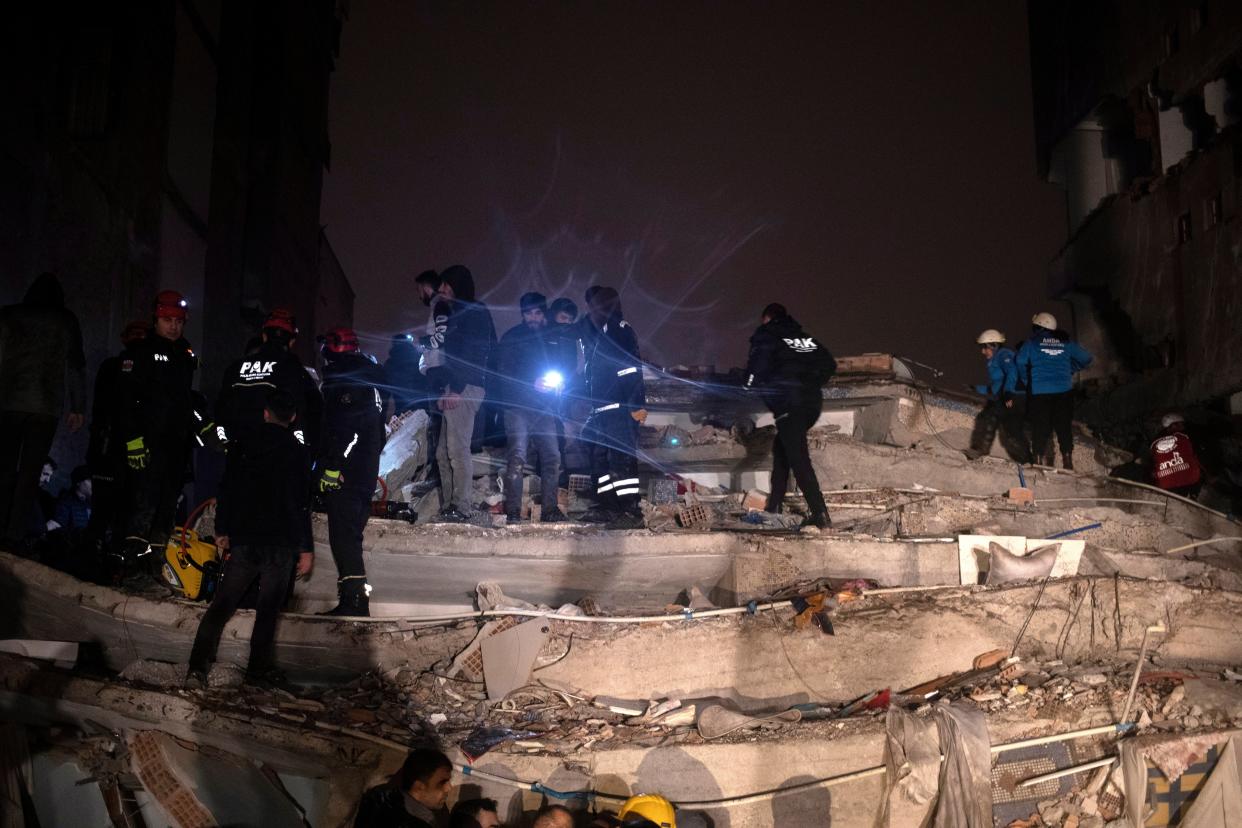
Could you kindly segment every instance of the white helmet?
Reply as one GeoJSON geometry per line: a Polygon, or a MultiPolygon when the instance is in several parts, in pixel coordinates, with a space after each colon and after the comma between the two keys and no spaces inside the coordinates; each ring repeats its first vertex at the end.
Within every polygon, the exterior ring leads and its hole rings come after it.
{"type": "Polygon", "coordinates": [[[1052,314],[1045,312],[1041,312],[1034,315],[1031,322],[1035,325],[1048,330],[1056,330],[1058,326],[1056,318],[1052,314]]]}
{"type": "Polygon", "coordinates": [[[1164,415],[1161,420],[1161,428],[1166,429],[1175,424],[1180,423],[1184,424],[1185,420],[1183,416],[1180,413],[1172,412],[1164,415]]]}
{"type": "Polygon", "coordinates": [[[998,345],[1005,343],[1005,335],[996,329],[988,329],[980,333],[976,340],[979,345],[998,345]]]}

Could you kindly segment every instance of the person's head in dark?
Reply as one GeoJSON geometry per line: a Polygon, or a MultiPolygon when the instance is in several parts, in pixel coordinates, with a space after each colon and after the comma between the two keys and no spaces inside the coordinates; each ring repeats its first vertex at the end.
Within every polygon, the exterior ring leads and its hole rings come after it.
{"type": "Polygon", "coordinates": [[[595,286],[587,291],[588,300],[588,314],[591,321],[597,328],[601,328],[611,319],[622,314],[619,295],[615,289],[607,286],[595,286]]]}
{"type": "Polygon", "coordinates": [[[443,807],[451,789],[452,763],[445,754],[435,748],[418,748],[411,750],[402,766],[393,777],[393,785],[427,808],[434,811],[443,807]]]}
{"type": "Polygon", "coordinates": [[[460,800],[453,807],[450,813],[449,828],[499,828],[500,823],[497,800],[484,798],[476,798],[467,800],[460,800]]]}
{"type": "Polygon", "coordinates": [[[389,354],[390,358],[399,354],[414,352],[414,339],[412,335],[408,333],[399,333],[392,336],[389,354]]]}
{"type": "Polygon", "coordinates": [[[466,302],[474,302],[476,298],[476,290],[473,275],[469,269],[461,265],[452,265],[441,273],[442,284],[440,289],[441,293],[451,298],[466,302]]]}
{"type": "Polygon", "coordinates": [[[154,322],[154,333],[161,338],[171,341],[176,341],[181,338],[187,317],[188,302],[182,294],[174,290],[162,290],[156,295],[153,312],[154,322]]]}
{"type": "Polygon", "coordinates": [[[93,487],[90,469],[85,465],[79,465],[72,470],[71,477],[71,490],[74,496],[80,500],[86,502],[91,500],[93,487]]]}
{"type": "Polygon", "coordinates": [[[331,362],[338,359],[347,354],[356,354],[360,352],[360,344],[358,336],[353,329],[341,325],[328,330],[318,338],[321,349],[321,354],[326,362],[331,362]]]}
{"type": "Polygon", "coordinates": [[[63,289],[56,275],[50,272],[44,272],[35,278],[24,295],[23,304],[28,306],[49,309],[64,308],[64,296],[63,289]]]}
{"type": "Polygon", "coordinates": [[[783,304],[774,302],[767,305],[763,310],[761,316],[761,320],[763,324],[788,318],[789,315],[787,310],[783,304]]]}
{"type": "Polygon", "coordinates": [[[57,464],[50,456],[46,457],[40,473],[39,482],[39,486],[46,486],[51,480],[54,475],[57,468],[57,464]]]}
{"type": "Polygon", "coordinates": [[[128,346],[146,338],[152,329],[151,323],[143,320],[134,320],[126,324],[121,333],[120,338],[123,346],[128,346]]]}
{"type": "Polygon", "coordinates": [[[261,338],[264,343],[273,343],[286,350],[292,349],[296,342],[298,331],[296,317],[290,308],[279,307],[272,310],[264,322],[261,331],[261,338]]]}
{"type": "Polygon", "coordinates": [[[577,306],[573,301],[566,297],[562,297],[553,301],[549,309],[549,315],[554,323],[565,325],[573,324],[577,319],[579,311],[577,306]]]}
{"type": "Polygon", "coordinates": [[[567,808],[561,805],[551,804],[544,807],[538,812],[532,824],[532,828],[573,828],[574,822],[573,813],[567,808]]]}
{"type": "Polygon", "coordinates": [[[296,418],[297,407],[296,400],[288,391],[277,389],[269,393],[266,398],[263,416],[266,423],[273,423],[285,427],[290,426],[296,418]]]}
{"type": "Polygon", "coordinates": [[[535,329],[545,326],[547,319],[547,303],[546,298],[543,294],[536,292],[527,292],[520,297],[519,304],[523,322],[530,328],[535,329]]]}
{"type": "Polygon", "coordinates": [[[433,299],[440,290],[442,282],[441,276],[434,270],[425,270],[415,277],[415,286],[422,302],[426,306],[430,306],[433,299]]]}

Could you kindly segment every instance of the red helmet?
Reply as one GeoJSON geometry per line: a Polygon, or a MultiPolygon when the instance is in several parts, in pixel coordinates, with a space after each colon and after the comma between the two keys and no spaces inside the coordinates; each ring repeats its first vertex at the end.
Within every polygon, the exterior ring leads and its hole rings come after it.
{"type": "Polygon", "coordinates": [[[182,294],[173,290],[162,290],[156,296],[154,314],[156,318],[168,318],[185,320],[187,314],[188,303],[182,294]]]}
{"type": "Polygon", "coordinates": [[[286,307],[278,307],[273,309],[265,321],[262,326],[264,330],[273,329],[284,331],[291,336],[296,336],[298,333],[296,318],[292,310],[286,307]]]}
{"type": "Polygon", "coordinates": [[[358,337],[353,329],[341,326],[330,329],[319,338],[324,350],[332,354],[351,353],[357,352],[361,349],[358,337]]]}
{"type": "Polygon", "coordinates": [[[150,321],[137,320],[127,323],[121,334],[121,341],[123,345],[128,345],[132,343],[145,338],[151,330],[151,325],[150,321]]]}

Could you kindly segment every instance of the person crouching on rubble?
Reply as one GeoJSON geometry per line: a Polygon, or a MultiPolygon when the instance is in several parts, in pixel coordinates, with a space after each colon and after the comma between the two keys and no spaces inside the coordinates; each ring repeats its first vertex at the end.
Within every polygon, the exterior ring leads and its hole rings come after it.
{"type": "Polygon", "coordinates": [[[247,680],[260,685],[281,686],[285,679],[275,665],[274,638],[278,614],[285,601],[293,569],[301,578],[310,574],[313,565],[309,463],[305,449],[290,430],[296,416],[296,400],[286,392],[273,391],[266,403],[262,428],[234,442],[217,501],[215,542],[227,558],[221,582],[200,624],[190,657],[186,688],[203,689],[224,627],[256,579],[259,583],[259,594],[251,642],[247,680]]]}
{"type": "Polygon", "coordinates": [[[987,401],[976,419],[970,446],[964,454],[972,461],[989,454],[998,430],[1001,434],[1002,443],[1014,461],[1020,463],[1029,463],[1029,448],[1024,431],[1024,398],[1018,395],[1019,380],[1013,351],[1004,346],[1005,336],[994,328],[981,332],[976,341],[987,361],[988,383],[974,386],[974,390],[986,397],[987,401]]]}
{"type": "Polygon", "coordinates": [[[1032,433],[1032,462],[1053,466],[1051,438],[1054,431],[1062,453],[1063,469],[1072,470],[1073,435],[1072,430],[1073,406],[1073,375],[1091,364],[1092,355],[1057,327],[1057,321],[1052,314],[1041,312],[1032,317],[1032,335],[1019,346],[1015,358],[1019,379],[1025,382],[1028,396],[1027,413],[1032,433]]]}
{"type": "Polygon", "coordinates": [[[418,748],[410,751],[403,765],[388,782],[372,788],[363,795],[353,824],[355,828],[436,828],[445,824],[443,809],[451,789],[452,763],[441,751],[433,748],[418,748]]]}
{"type": "Polygon", "coordinates": [[[809,455],[807,432],[814,426],[822,411],[822,387],[836,371],[836,362],[826,347],[802,329],[781,304],[773,303],[763,309],[760,326],[751,337],[745,387],[759,392],[775,418],[776,436],[773,446],[773,461],[770,492],[765,510],[771,513],[780,513],[791,471],[806,500],[809,512],[802,525],[824,529],[832,526],[821,489],[809,455]]]}
{"type": "Polygon", "coordinates": [[[645,525],[640,506],[640,491],[636,454],[639,428],[646,419],[644,380],[638,340],[633,328],[625,321],[617,291],[611,287],[595,286],[587,291],[589,311],[583,334],[585,390],[592,406],[590,416],[584,425],[581,438],[588,447],[592,475],[596,484],[595,505],[581,520],[592,523],[604,523],[608,529],[639,529],[645,525]]]}
{"type": "Polygon", "coordinates": [[[1196,500],[1202,485],[1202,468],[1192,442],[1186,432],[1184,417],[1178,413],[1170,413],[1163,416],[1161,423],[1162,431],[1150,445],[1150,463],[1152,482],[1163,490],[1196,500]]]}

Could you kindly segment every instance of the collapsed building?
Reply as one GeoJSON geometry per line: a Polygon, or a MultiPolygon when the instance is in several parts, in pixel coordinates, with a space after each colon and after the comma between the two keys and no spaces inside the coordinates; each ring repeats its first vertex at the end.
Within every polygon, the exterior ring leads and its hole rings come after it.
{"type": "MultiPolygon", "coordinates": [[[[812,456],[835,522],[825,533],[762,512],[773,426],[757,403],[720,378],[687,372],[649,377],[649,416],[640,445],[646,529],[614,532],[577,524],[504,526],[498,491],[501,460],[485,448],[475,457],[478,501],[496,506],[473,525],[425,524],[438,505],[417,483],[426,470],[425,421],[415,412],[392,422],[365,547],[374,619],[314,616],[335,603],[335,577],[323,522],[316,520],[316,570],[298,589],[278,631],[277,660],[299,687],[298,694],[240,686],[253,614],[242,611],[227,627],[207,691],[182,691],[186,657],[204,607],[163,593],[89,584],[26,559],[0,553],[6,658],[0,661],[0,717],[4,722],[6,790],[43,824],[128,824],[134,811],[159,824],[348,825],[361,792],[393,771],[410,745],[432,741],[446,748],[457,769],[458,797],[492,796],[513,825],[548,800],[586,811],[615,809],[628,794],[658,792],[717,826],[873,825],[883,812],[886,824],[1001,825],[1208,825],[1241,795],[1234,738],[1242,710],[1242,639],[1234,632],[1242,600],[1242,526],[1199,503],[1106,475],[1129,457],[1077,430],[1073,472],[1015,465],[1001,450],[972,462],[963,455],[978,402],[919,383],[891,356],[843,357],[811,436],[812,456]]],[[[572,476],[560,499],[571,516],[586,508],[572,476]]],[[[195,519],[203,536],[211,533],[209,508],[195,519]]]]}

